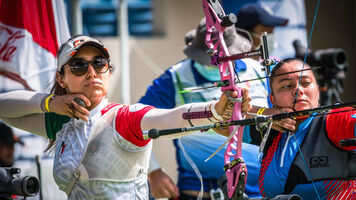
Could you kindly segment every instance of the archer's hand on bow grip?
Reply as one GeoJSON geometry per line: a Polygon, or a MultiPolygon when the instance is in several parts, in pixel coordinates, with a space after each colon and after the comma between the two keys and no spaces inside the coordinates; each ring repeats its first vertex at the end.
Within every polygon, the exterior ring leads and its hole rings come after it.
{"type": "MultiPolygon", "coordinates": [[[[281,132],[289,131],[294,132],[296,128],[296,124],[297,124],[295,119],[289,118],[284,118],[286,119],[277,120],[273,122],[272,127],[274,129],[281,132]]],[[[273,114],[278,114],[288,112],[293,112],[294,110],[290,108],[286,107],[284,108],[273,108],[270,110],[275,109],[271,112],[273,112],[273,114]]]]}
{"type": "MultiPolygon", "coordinates": [[[[226,92],[224,92],[221,96],[219,100],[215,105],[215,109],[217,112],[217,113],[221,115],[224,120],[225,121],[229,120],[232,116],[232,115],[234,108],[235,102],[233,102],[229,100],[226,92]]],[[[241,111],[243,112],[247,112],[251,110],[252,109],[252,105],[250,104],[251,98],[249,95],[249,93],[248,89],[244,88],[243,89],[243,97],[241,107],[241,111]]],[[[235,98],[236,98],[238,94],[237,93],[236,91],[232,91],[234,92],[229,92],[230,97],[235,98]]]]}

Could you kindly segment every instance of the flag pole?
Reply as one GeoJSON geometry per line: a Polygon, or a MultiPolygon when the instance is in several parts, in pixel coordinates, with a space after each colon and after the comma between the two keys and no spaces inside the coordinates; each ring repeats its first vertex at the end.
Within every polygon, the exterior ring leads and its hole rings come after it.
{"type": "Polygon", "coordinates": [[[78,0],[72,0],[70,1],[72,5],[71,14],[72,18],[71,25],[73,32],[72,34],[74,35],[83,34],[82,13],[80,6],[80,1],[78,0]]]}
{"type": "Polygon", "coordinates": [[[120,66],[119,66],[121,70],[119,70],[120,83],[121,101],[124,104],[130,104],[131,102],[130,89],[130,72],[129,53],[130,51],[129,42],[128,21],[127,4],[126,0],[119,0],[119,18],[118,22],[119,24],[118,26],[120,30],[120,66]]]}

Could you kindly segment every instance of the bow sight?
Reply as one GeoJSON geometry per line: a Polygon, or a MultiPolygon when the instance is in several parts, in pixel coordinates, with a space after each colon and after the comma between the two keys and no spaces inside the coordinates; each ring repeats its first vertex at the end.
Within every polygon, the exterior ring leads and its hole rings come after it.
{"type": "Polygon", "coordinates": [[[270,75],[270,66],[275,64],[277,62],[273,59],[269,58],[268,46],[267,41],[267,32],[262,32],[261,39],[262,43],[259,49],[241,53],[232,55],[230,56],[222,56],[220,57],[216,54],[211,56],[211,64],[216,65],[220,64],[220,63],[229,61],[234,60],[239,60],[244,58],[248,58],[256,56],[260,56],[262,60],[261,65],[265,67],[261,69],[266,72],[267,75],[270,75]]]}

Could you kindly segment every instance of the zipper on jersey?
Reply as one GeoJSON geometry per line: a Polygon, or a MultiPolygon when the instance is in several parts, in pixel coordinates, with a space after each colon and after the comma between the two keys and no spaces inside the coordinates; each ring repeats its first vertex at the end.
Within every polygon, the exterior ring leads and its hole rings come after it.
{"type": "Polygon", "coordinates": [[[282,152],[281,158],[280,167],[283,167],[285,154],[289,141],[292,136],[293,133],[289,132],[288,131],[288,135],[284,146],[282,152]]]}

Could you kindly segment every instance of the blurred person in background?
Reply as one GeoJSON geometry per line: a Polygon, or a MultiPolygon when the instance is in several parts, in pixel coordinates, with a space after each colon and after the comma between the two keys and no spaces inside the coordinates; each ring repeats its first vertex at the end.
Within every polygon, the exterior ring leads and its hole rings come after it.
{"type": "Polygon", "coordinates": [[[15,144],[18,143],[22,145],[24,145],[24,143],[20,140],[18,136],[14,135],[13,132],[12,128],[8,126],[4,123],[0,121],[0,167],[12,167],[14,163],[15,144]]]}
{"type": "MultiPolygon", "coordinates": [[[[235,24],[236,29],[238,33],[252,41],[252,50],[256,50],[259,49],[262,43],[261,36],[263,32],[267,32],[267,41],[269,53],[272,53],[277,47],[277,39],[274,35],[274,31],[275,27],[282,26],[286,26],[288,23],[288,19],[275,16],[271,10],[267,7],[257,3],[250,4],[245,4],[236,14],[237,18],[237,22],[235,24]]],[[[255,57],[256,61],[260,57],[255,57]]]]}
{"type": "Polygon", "coordinates": [[[300,40],[303,46],[307,46],[307,39],[306,16],[306,10],[304,1],[296,0],[241,0],[237,1],[233,0],[222,0],[222,5],[226,13],[238,13],[241,8],[246,4],[259,3],[263,7],[270,12],[275,16],[282,18],[288,19],[288,24],[284,26],[278,26],[273,30],[276,40],[274,51],[269,54],[272,56],[281,59],[293,57],[295,56],[295,50],[292,43],[296,40],[300,40]]]}

